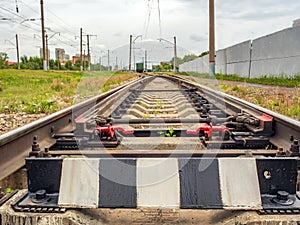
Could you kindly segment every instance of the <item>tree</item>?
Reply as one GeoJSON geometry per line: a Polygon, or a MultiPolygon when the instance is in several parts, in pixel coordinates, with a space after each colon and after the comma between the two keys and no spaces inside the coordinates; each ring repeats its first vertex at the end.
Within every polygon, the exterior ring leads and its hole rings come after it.
{"type": "Polygon", "coordinates": [[[73,68],[75,70],[79,70],[80,68],[81,63],[79,59],[77,60],[76,60],[74,65],[73,68]]]}
{"type": "MultiPolygon", "coordinates": [[[[183,59],[179,58],[181,57],[176,57],[176,67],[177,67],[182,64],[184,63],[183,59]]],[[[173,57],[170,62],[170,64],[172,64],[173,66],[174,62],[174,57],[173,57]]]]}
{"type": "Polygon", "coordinates": [[[25,54],[24,56],[21,56],[21,63],[26,64],[28,63],[28,58],[25,54]]]}
{"type": "Polygon", "coordinates": [[[39,70],[43,69],[43,59],[38,57],[30,57],[28,63],[28,69],[35,70],[39,70]]]}
{"type": "Polygon", "coordinates": [[[53,69],[57,70],[61,69],[61,64],[59,60],[57,58],[54,63],[54,65],[53,69]]]}
{"type": "Polygon", "coordinates": [[[2,53],[4,52],[0,53],[0,69],[4,69],[8,68],[8,57],[7,53],[2,53]]]}
{"type": "Polygon", "coordinates": [[[198,56],[194,54],[189,54],[191,55],[185,55],[183,58],[183,62],[188,62],[193,60],[197,58],[198,58],[198,56]]]}
{"type": "Polygon", "coordinates": [[[50,69],[54,69],[55,61],[52,59],[50,59],[49,62],[49,67],[50,69]]]}
{"type": "Polygon", "coordinates": [[[206,52],[202,52],[199,57],[202,57],[209,54],[209,51],[204,51],[206,52]]]}
{"type": "Polygon", "coordinates": [[[173,66],[171,64],[165,63],[162,68],[163,70],[168,71],[172,70],[173,66]]]}
{"type": "Polygon", "coordinates": [[[73,69],[72,66],[72,62],[70,60],[65,63],[65,68],[68,70],[72,70],[73,69]]]}

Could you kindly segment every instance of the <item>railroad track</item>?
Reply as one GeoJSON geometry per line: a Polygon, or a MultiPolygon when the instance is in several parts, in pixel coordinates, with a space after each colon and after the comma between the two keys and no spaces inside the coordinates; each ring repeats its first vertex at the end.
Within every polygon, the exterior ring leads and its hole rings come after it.
{"type": "Polygon", "coordinates": [[[299,122],[231,96],[192,82],[181,76],[145,76],[102,95],[79,104],[6,134],[0,137],[0,179],[4,178],[26,165],[28,171],[29,191],[15,206],[16,211],[62,211],[70,207],[112,208],[159,207],[192,208],[220,208],[260,210],[261,213],[299,213],[300,201],[296,194],[297,172],[297,158],[299,154],[300,126],[299,122]],[[166,187],[170,188],[171,196],[149,199],[145,192],[154,194],[166,187]],[[249,187],[249,193],[243,197],[239,196],[240,192],[231,185],[243,188],[249,187]],[[78,193],[83,189],[87,192],[79,198],[78,193]],[[91,183],[91,190],[86,189],[85,182],[91,183]],[[142,188],[148,184],[154,184],[154,188],[142,188]],[[78,175],[79,179],[69,179],[78,175]],[[190,196],[195,195],[195,199],[190,196]]]}

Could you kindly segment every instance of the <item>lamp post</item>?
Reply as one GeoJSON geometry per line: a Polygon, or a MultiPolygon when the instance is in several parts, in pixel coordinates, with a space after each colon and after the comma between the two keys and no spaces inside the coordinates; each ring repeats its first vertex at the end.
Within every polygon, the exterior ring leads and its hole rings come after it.
{"type": "Polygon", "coordinates": [[[130,47],[129,62],[129,72],[131,69],[131,65],[132,51],[134,55],[134,71],[135,69],[135,53],[134,48],[135,50],[134,46],[135,42],[138,38],[140,38],[142,39],[142,35],[140,35],[136,36],[134,40],[133,39],[132,41],[133,37],[134,36],[130,35],[130,47]]]}
{"type": "Polygon", "coordinates": [[[47,42],[57,34],[61,35],[60,34],[60,32],[56,32],[53,34],[48,38],[48,37],[47,33],[45,36],[46,42],[46,58],[47,66],[47,70],[49,70],[49,53],[48,55],[49,51],[48,47],[49,43],[47,42]]]}
{"type": "Polygon", "coordinates": [[[172,44],[174,47],[174,51],[173,66],[173,70],[175,74],[177,72],[177,68],[176,66],[177,62],[176,57],[177,59],[177,41],[176,36],[172,37],[174,38],[174,43],[171,42],[162,38],[161,38],[157,40],[162,41],[172,44]]]}
{"type": "Polygon", "coordinates": [[[6,39],[5,42],[9,42],[11,45],[15,47],[17,52],[17,56],[18,70],[20,70],[20,64],[19,49],[18,37],[17,33],[15,37],[16,39],[16,44],[15,44],[9,40],[6,39]]]}

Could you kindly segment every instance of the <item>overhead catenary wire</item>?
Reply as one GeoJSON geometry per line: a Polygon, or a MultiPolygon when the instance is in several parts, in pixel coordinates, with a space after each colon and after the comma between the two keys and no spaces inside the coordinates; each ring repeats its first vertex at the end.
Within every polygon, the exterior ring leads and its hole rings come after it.
{"type": "Polygon", "coordinates": [[[25,6],[29,9],[38,14],[40,14],[39,10],[37,9],[35,9],[26,3],[21,0],[19,0],[19,3],[23,4],[25,6]]]}
{"type": "Polygon", "coordinates": [[[146,22],[147,20],[146,24],[145,33],[144,31],[145,37],[146,38],[147,38],[149,26],[150,25],[151,15],[153,4],[153,0],[148,0],[148,16],[146,22]]]}
{"type": "Polygon", "coordinates": [[[162,37],[162,28],[161,15],[160,4],[160,0],[158,0],[158,11],[159,23],[160,37],[161,39],[162,37]]]}
{"type": "Polygon", "coordinates": [[[76,36],[77,34],[76,32],[72,31],[69,29],[70,27],[75,30],[78,30],[76,29],[70,25],[65,23],[62,18],[61,18],[54,13],[48,9],[46,7],[46,11],[50,13],[50,14],[54,16],[58,19],[59,19],[60,23],[58,23],[56,20],[55,23],[57,24],[66,31],[67,31],[73,35],[71,36],[76,36]],[[61,23],[65,25],[64,26],[59,24],[61,23]]]}
{"type": "MultiPolygon", "coordinates": [[[[5,33],[8,35],[19,33],[22,43],[30,41],[31,43],[35,43],[42,38],[37,36],[41,31],[40,24],[35,21],[40,15],[38,9],[32,6],[27,4],[24,0],[19,0],[11,1],[3,0],[0,4],[0,12],[2,11],[3,18],[8,18],[4,25],[7,26],[10,22],[16,25],[11,29],[5,29],[5,33]],[[16,13],[14,7],[16,6],[15,3],[18,3],[18,8],[26,7],[26,10],[22,10],[22,13],[16,13]],[[31,22],[25,22],[29,20],[31,22]],[[30,15],[30,17],[27,16],[30,15]],[[32,37],[35,36],[35,38],[32,37]]],[[[61,45],[61,47],[71,47],[78,52],[78,43],[74,37],[76,33],[72,31],[72,27],[66,23],[58,16],[46,7],[45,11],[51,16],[47,16],[47,21],[51,21],[54,23],[50,23],[51,28],[45,27],[48,32],[59,32],[61,33],[60,37],[55,37],[52,42],[57,45],[61,45]]],[[[0,26],[3,27],[3,24],[0,23],[0,26]]],[[[70,49],[72,53],[74,51],[70,49]]]]}
{"type": "Polygon", "coordinates": [[[153,9],[157,9],[158,14],[158,18],[159,34],[159,38],[162,38],[162,20],[161,13],[160,0],[157,0],[157,7],[154,7],[154,0],[148,0],[148,4],[147,5],[148,9],[147,14],[145,21],[144,28],[144,34],[145,38],[147,38],[150,24],[151,20],[151,17],[153,9]]]}
{"type": "MultiPolygon", "coordinates": [[[[37,32],[41,31],[36,29],[30,26],[23,23],[22,22],[26,21],[24,20],[29,20],[28,18],[20,14],[17,14],[10,10],[1,6],[0,5],[0,9],[1,9],[13,15],[18,17],[19,18],[23,19],[23,21],[19,23],[15,21],[11,21],[17,24],[19,24],[32,30],[36,32],[37,32]]],[[[33,11],[39,13],[31,7],[27,5],[27,4],[22,1],[19,1],[27,7],[31,9],[33,11]]],[[[74,43],[74,40],[70,40],[72,39],[66,37],[65,39],[74,43]]],[[[64,31],[68,30],[65,27],[61,26],[61,29],[62,27],[64,31]]],[[[39,24],[34,23],[30,23],[33,24],[37,26],[39,26],[39,24]]],[[[64,32],[63,33],[67,35],[68,35],[68,33],[64,32]]],[[[70,36],[74,36],[72,35],[70,34],[70,36]]],[[[53,15],[55,14],[53,13],[52,13],[53,15]]],[[[69,29],[68,31],[70,32],[69,29]]],[[[73,35],[73,32],[72,33],[73,35]]]]}
{"type": "MultiPolygon", "coordinates": [[[[61,35],[65,34],[66,35],[74,36],[75,33],[73,31],[69,30],[70,25],[67,24],[63,22],[64,21],[60,18],[46,7],[45,6],[45,11],[50,14],[54,16],[60,20],[58,20],[54,21],[54,20],[48,17],[47,20],[51,22],[55,23],[55,25],[63,29],[61,31],[59,28],[59,32],[61,33],[61,35]],[[61,25],[61,23],[64,23],[65,25],[66,26],[61,25]]],[[[38,14],[39,16],[39,11],[30,6],[21,0],[18,1],[21,3],[32,11],[38,14]]],[[[70,39],[69,39],[69,41],[75,41],[70,39]]]]}

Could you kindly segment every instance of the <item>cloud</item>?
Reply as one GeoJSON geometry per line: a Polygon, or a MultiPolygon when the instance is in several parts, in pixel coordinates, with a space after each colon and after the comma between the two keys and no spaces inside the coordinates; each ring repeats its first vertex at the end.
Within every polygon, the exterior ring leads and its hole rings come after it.
{"type": "Polygon", "coordinates": [[[117,32],[113,34],[115,35],[113,36],[118,37],[123,37],[124,36],[123,32],[117,32]]]}
{"type": "Polygon", "coordinates": [[[217,17],[223,19],[227,19],[255,21],[260,21],[270,19],[274,19],[295,13],[300,9],[300,3],[292,0],[285,0],[287,1],[277,0],[252,1],[246,0],[242,1],[230,0],[222,1],[216,4],[216,9],[217,17]]]}
{"type": "MultiPolygon", "coordinates": [[[[56,36],[50,41],[60,47],[68,49],[70,54],[77,54],[78,50],[69,46],[74,41],[79,47],[78,40],[73,38],[79,35],[79,28],[83,27],[84,33],[98,34],[100,37],[96,40],[92,40],[91,47],[111,49],[128,42],[130,34],[142,34],[145,30],[145,20],[148,14],[147,0],[48,0],[44,2],[45,6],[46,26],[55,31],[60,31],[62,36],[56,36]]],[[[217,41],[220,46],[228,46],[250,38],[255,38],[290,26],[293,20],[299,18],[300,1],[292,0],[242,0],[215,0],[217,41]]],[[[199,53],[207,49],[208,13],[208,0],[161,0],[162,36],[166,39],[177,35],[179,45],[199,53]]],[[[22,54],[32,55],[38,53],[38,48],[31,47],[41,45],[41,40],[32,38],[34,34],[40,34],[40,23],[27,21],[23,26],[19,24],[22,19],[0,9],[0,14],[13,19],[15,23],[7,21],[0,21],[0,27],[2,31],[0,39],[0,49],[8,48],[3,40],[13,38],[16,32],[20,34],[20,43],[22,54]],[[27,27],[35,28],[33,30],[27,27]]],[[[19,0],[19,6],[20,14],[26,18],[40,18],[40,0],[19,0]]],[[[155,39],[159,37],[159,28],[157,7],[154,3],[147,37],[155,39]]],[[[15,2],[11,0],[1,0],[3,5],[13,11],[15,10],[15,2]]],[[[9,56],[14,59],[15,54],[9,56]]],[[[153,0],[155,4],[158,0],[153,0]]]]}
{"type": "Polygon", "coordinates": [[[192,34],[191,36],[190,34],[190,39],[196,42],[202,42],[207,41],[208,37],[207,36],[203,36],[196,34],[192,34]]]}

